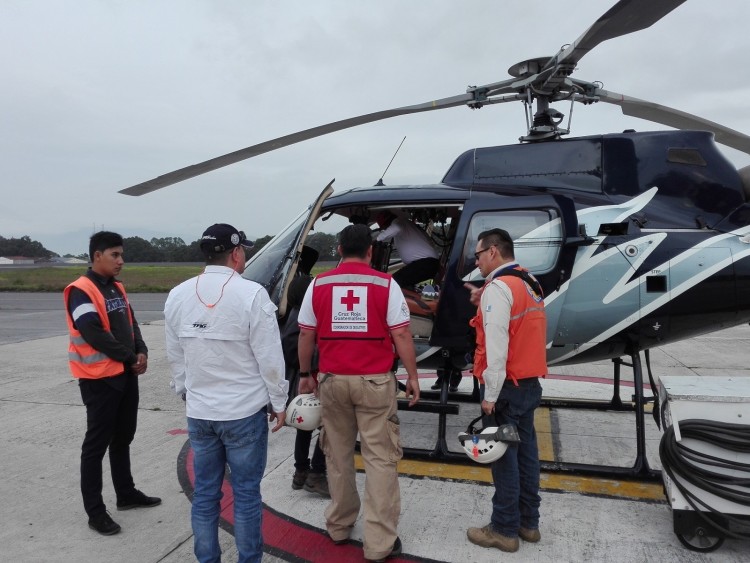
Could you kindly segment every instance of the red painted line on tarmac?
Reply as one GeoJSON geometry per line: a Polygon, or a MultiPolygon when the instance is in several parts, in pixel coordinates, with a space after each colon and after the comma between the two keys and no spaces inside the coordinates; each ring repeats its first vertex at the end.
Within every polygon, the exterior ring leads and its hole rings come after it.
{"type": "MultiPolygon", "coordinates": [[[[547,379],[565,380],[604,384],[613,384],[615,381],[611,378],[607,378],[587,376],[566,375],[558,374],[548,374],[547,379]]],[[[634,382],[632,381],[620,379],[620,386],[634,387],[634,382]]],[[[650,384],[644,381],[644,389],[651,389],[650,384]]]]}
{"type": "MultiPolygon", "coordinates": [[[[234,534],[234,513],[233,508],[234,502],[231,484],[226,477],[222,483],[222,498],[220,502],[220,518],[230,524],[232,528],[230,533],[234,534]]],[[[192,448],[189,448],[186,458],[186,469],[190,484],[194,485],[194,457],[192,448]]],[[[192,489],[191,491],[191,502],[192,500],[192,489]]]]}
{"type": "MultiPolygon", "coordinates": [[[[264,551],[288,561],[296,563],[361,563],[365,562],[361,541],[342,545],[336,545],[329,539],[324,530],[315,527],[283,514],[269,507],[263,503],[262,530],[264,542],[264,551]]],[[[178,458],[177,470],[180,482],[187,497],[192,502],[194,487],[193,452],[187,440],[178,458]]],[[[234,536],[233,493],[229,479],[225,476],[222,486],[223,497],[220,503],[220,526],[234,536]]],[[[406,555],[387,559],[394,563],[403,563],[416,561],[438,563],[440,561],[406,555]]]]}
{"type": "MultiPolygon", "coordinates": [[[[294,563],[363,563],[364,559],[361,541],[337,546],[328,537],[324,530],[283,514],[269,507],[264,502],[262,516],[262,529],[265,552],[294,563]]],[[[187,497],[192,503],[194,487],[193,453],[187,440],[178,458],[178,478],[187,497]]],[[[220,526],[234,536],[234,499],[229,475],[225,477],[222,487],[222,498],[220,502],[220,526]]],[[[581,382],[613,385],[613,379],[609,378],[555,374],[548,374],[548,379],[577,381],[581,382]]],[[[408,561],[417,561],[439,563],[439,561],[407,555],[388,559],[394,563],[404,563],[408,561]]],[[[172,435],[188,434],[186,429],[174,429],[167,432],[172,435]]],[[[420,378],[436,378],[436,373],[420,373],[420,378]]],[[[634,387],[634,382],[620,380],[620,386],[634,387]]],[[[474,377],[470,372],[464,372],[463,376],[474,377]]],[[[643,387],[651,388],[646,382],[643,387]]],[[[405,379],[405,374],[398,379],[405,379]]]]}

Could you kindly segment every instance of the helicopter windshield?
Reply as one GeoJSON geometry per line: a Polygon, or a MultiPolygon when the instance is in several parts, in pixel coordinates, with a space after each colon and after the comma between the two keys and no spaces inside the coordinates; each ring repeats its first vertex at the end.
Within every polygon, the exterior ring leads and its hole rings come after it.
{"type": "Polygon", "coordinates": [[[287,226],[252,257],[247,264],[243,276],[262,285],[268,292],[272,300],[277,301],[280,286],[279,281],[285,265],[293,258],[293,246],[298,237],[299,233],[307,218],[311,208],[307,207],[287,226]]]}

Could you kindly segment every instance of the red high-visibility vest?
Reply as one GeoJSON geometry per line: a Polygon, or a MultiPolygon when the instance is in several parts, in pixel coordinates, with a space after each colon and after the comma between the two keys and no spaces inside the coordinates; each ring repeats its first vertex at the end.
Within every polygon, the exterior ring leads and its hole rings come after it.
{"type": "MultiPolygon", "coordinates": [[[[118,375],[124,372],[125,368],[124,363],[113,360],[93,347],[85,341],[81,334],[75,327],[68,308],[68,302],[70,291],[74,287],[85,292],[95,306],[105,331],[110,331],[110,324],[106,309],[104,297],[92,280],[85,276],[81,276],[65,288],[64,295],[66,314],[70,337],[68,352],[69,367],[74,378],[96,379],[118,375]]],[[[115,284],[127,303],[127,296],[123,285],[115,280],[115,284]]],[[[132,328],[133,318],[128,304],[128,317],[132,328]]]]}
{"type": "Polygon", "coordinates": [[[312,303],[317,322],[317,343],[319,351],[319,368],[321,373],[332,373],[344,375],[366,375],[387,373],[393,368],[394,350],[387,319],[389,292],[391,276],[375,270],[364,264],[347,262],[328,272],[320,274],[314,280],[312,303]]]}

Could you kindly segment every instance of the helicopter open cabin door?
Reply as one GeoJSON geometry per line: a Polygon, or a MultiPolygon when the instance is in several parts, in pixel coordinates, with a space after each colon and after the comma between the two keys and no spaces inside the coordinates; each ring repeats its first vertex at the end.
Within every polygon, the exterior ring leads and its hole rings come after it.
{"type": "Polygon", "coordinates": [[[286,313],[288,287],[297,270],[303,247],[308,234],[317,219],[324,201],[333,193],[332,179],[311,205],[300,214],[286,227],[250,259],[246,266],[243,276],[264,286],[272,300],[278,304],[278,318],[284,317],[286,313]]]}

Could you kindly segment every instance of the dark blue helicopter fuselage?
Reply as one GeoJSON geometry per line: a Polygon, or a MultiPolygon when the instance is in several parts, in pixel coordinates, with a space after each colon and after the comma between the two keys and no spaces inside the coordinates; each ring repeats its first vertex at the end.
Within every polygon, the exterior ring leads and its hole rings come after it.
{"type": "MultiPolygon", "coordinates": [[[[711,133],[698,131],[669,131],[602,135],[554,142],[484,148],[467,151],[456,160],[443,179],[444,184],[467,187],[475,194],[485,192],[504,195],[563,194],[574,201],[577,210],[610,204],[619,204],[643,194],[654,187],[659,188],[648,204],[617,225],[600,225],[598,231],[582,234],[597,237],[598,248],[592,257],[613,247],[627,247],[627,243],[648,233],[663,232],[666,236],[656,249],[634,268],[628,281],[645,280],[647,294],[675,291],[665,264],[678,260],[694,263],[693,284],[683,279],[681,291],[648,313],[642,312],[638,320],[594,347],[576,354],[576,361],[608,357],[633,347],[641,349],[746,322],[750,319],[750,261],[745,250],[748,242],[738,243],[750,224],[750,205],[746,202],[747,192],[736,169],[717,149],[711,133]],[[713,240],[731,232],[739,233],[722,242],[713,240]],[[701,270],[712,266],[716,271],[704,277],[701,270]]],[[[560,271],[555,271],[552,276],[543,276],[548,294],[560,286],[560,271]]],[[[607,315],[605,305],[600,314],[607,315]]]]}
{"type": "Polygon", "coordinates": [[[750,321],[750,245],[741,238],[748,237],[750,209],[738,171],[717,149],[711,133],[691,131],[612,134],[533,144],[471,149],[457,158],[439,185],[358,188],[331,196],[323,205],[322,213],[341,208],[361,208],[397,205],[408,208],[439,204],[463,206],[448,256],[430,344],[460,353],[467,347],[467,322],[473,314],[459,269],[472,215],[486,210],[555,207],[563,223],[560,257],[553,268],[536,273],[547,295],[549,324],[550,362],[563,364],[613,357],[750,321]],[[601,211],[613,217],[607,221],[585,219],[601,211]]]}

